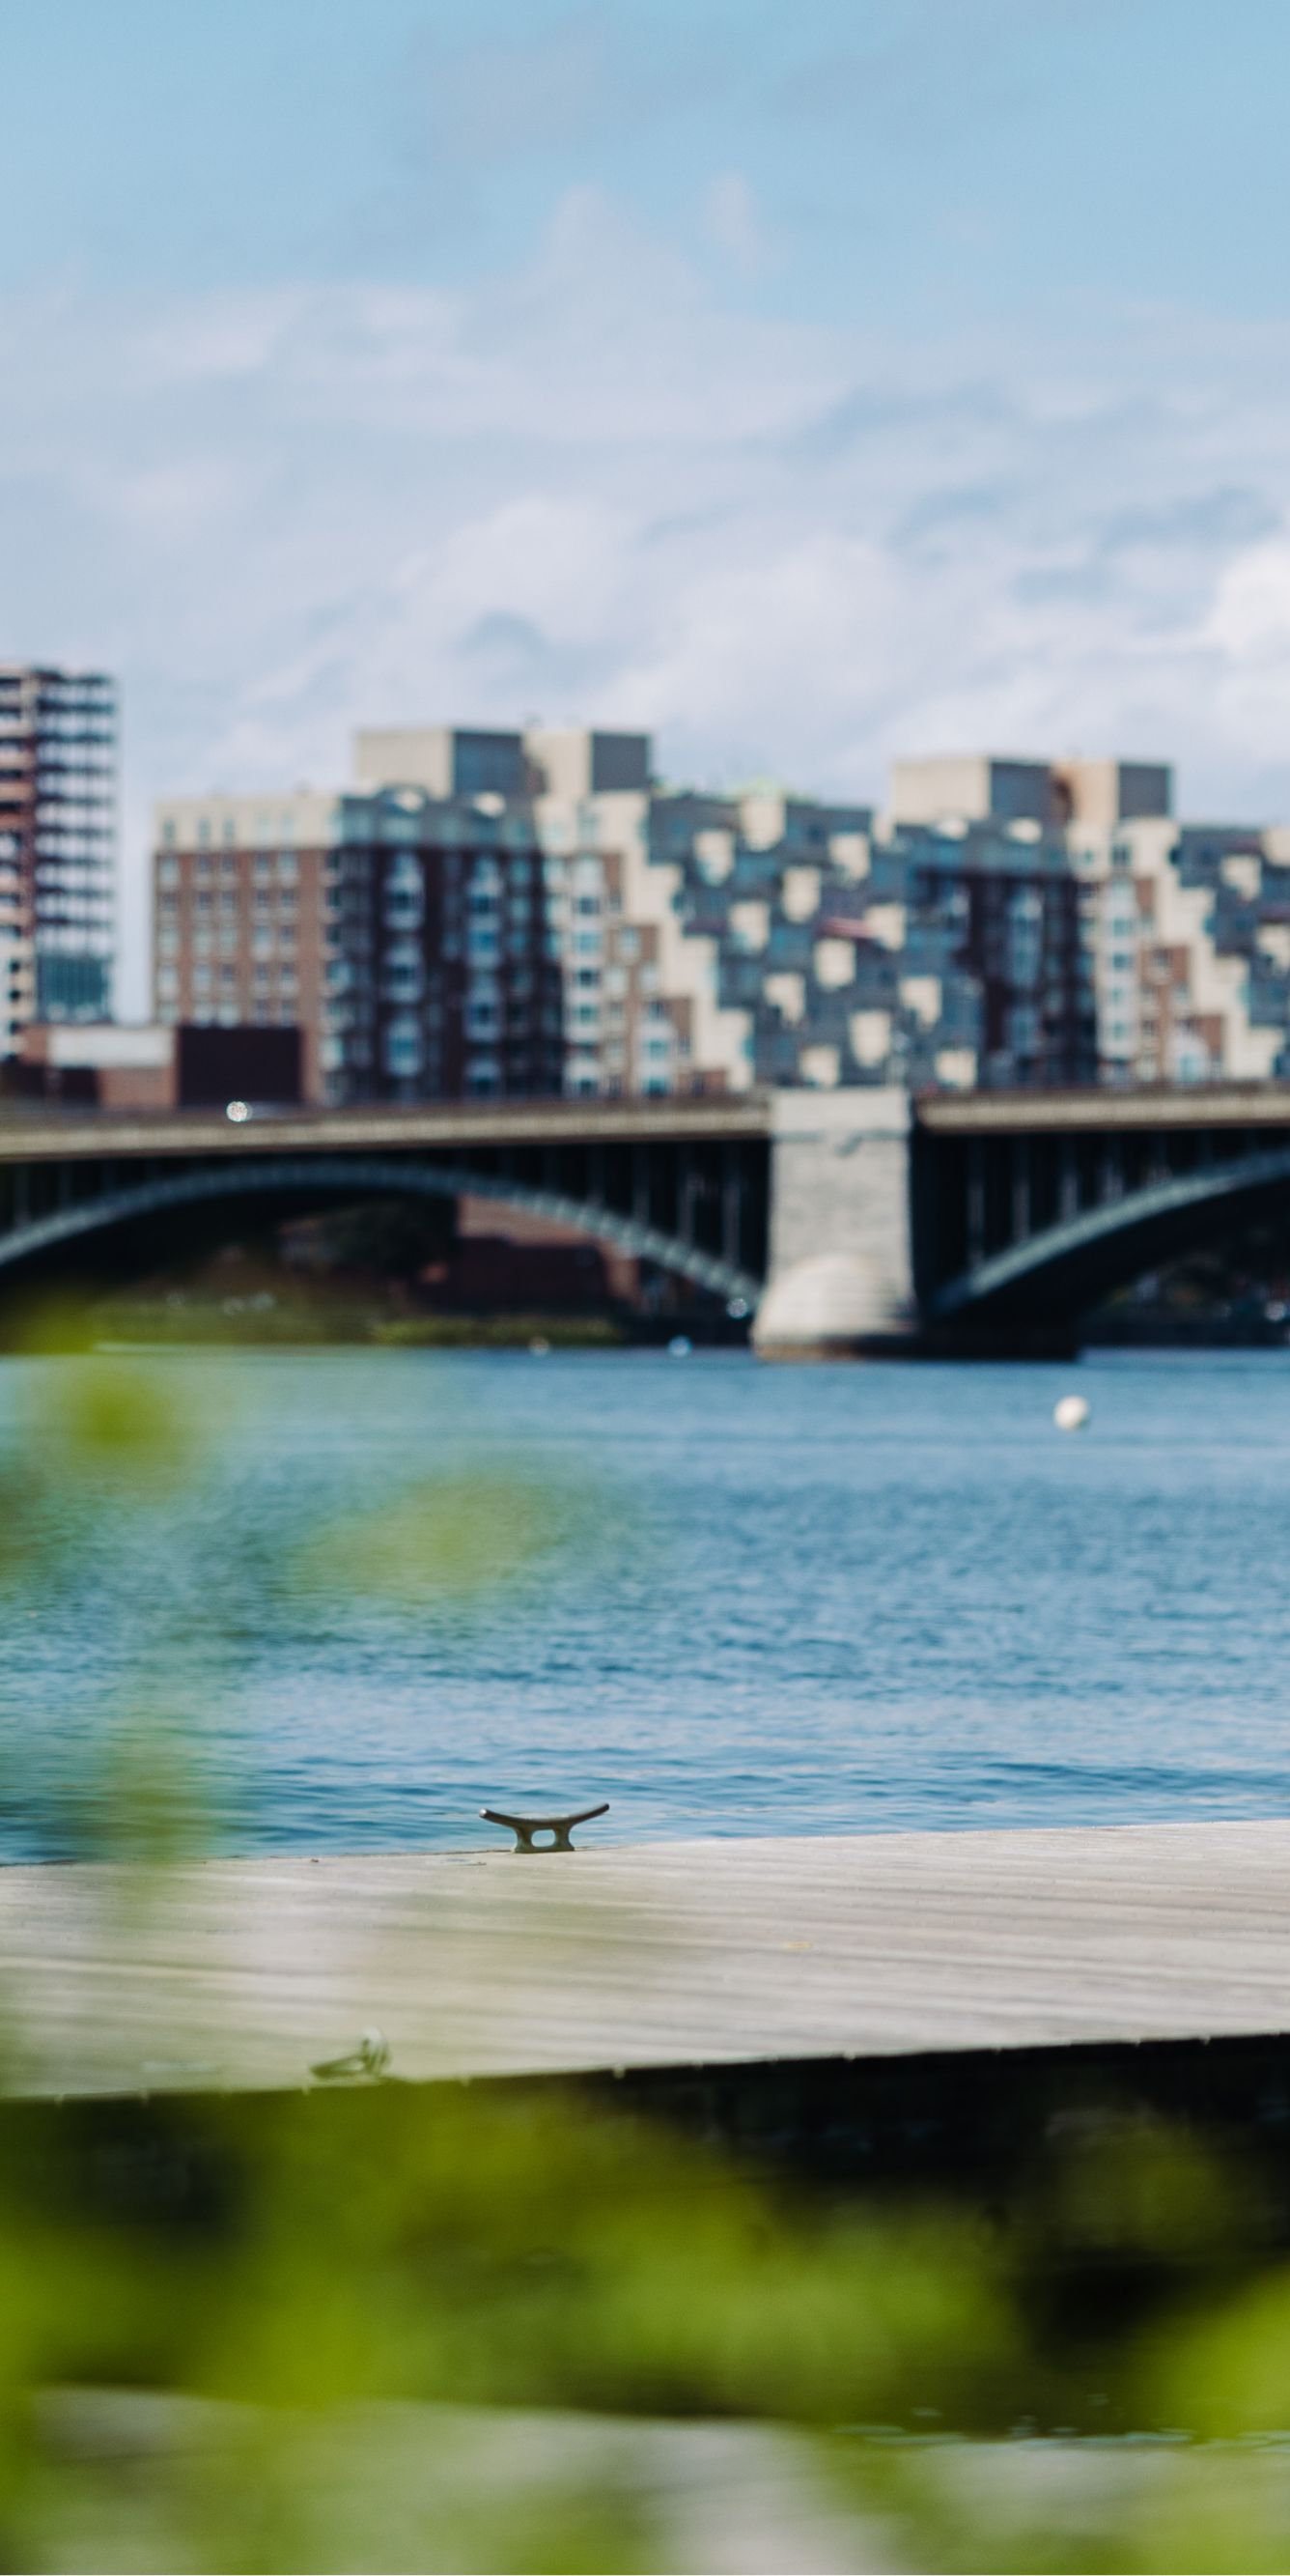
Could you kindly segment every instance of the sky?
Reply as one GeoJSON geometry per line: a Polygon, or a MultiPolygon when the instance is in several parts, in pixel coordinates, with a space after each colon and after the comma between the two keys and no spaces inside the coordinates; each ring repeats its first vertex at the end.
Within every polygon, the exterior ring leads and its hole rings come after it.
{"type": "Polygon", "coordinates": [[[1288,0],[545,0],[0,0],[0,655],[112,669],[123,687],[125,1008],[143,1009],[143,868],[149,800],[168,791],[341,782],[357,723],[583,721],[651,729],[664,776],[721,785],[770,774],[809,792],[878,799],[893,754],[972,747],[1172,758],[1188,815],[1290,818],[1290,272],[1284,138],[1290,89],[1288,0]]]}

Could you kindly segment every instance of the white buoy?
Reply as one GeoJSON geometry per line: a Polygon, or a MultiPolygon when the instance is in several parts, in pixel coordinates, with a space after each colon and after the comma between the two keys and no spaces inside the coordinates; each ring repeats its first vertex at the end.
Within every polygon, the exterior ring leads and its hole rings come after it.
{"type": "Polygon", "coordinates": [[[1090,1420],[1090,1405],[1082,1395],[1070,1394],[1061,1398],[1055,1406],[1053,1419],[1056,1427],[1064,1432],[1074,1432],[1084,1429],[1090,1420]]]}
{"type": "Polygon", "coordinates": [[[668,1354],[674,1358],[685,1358],[691,1354],[692,1346],[691,1340],[686,1335],[676,1335],[670,1339],[667,1346],[668,1354]]]}

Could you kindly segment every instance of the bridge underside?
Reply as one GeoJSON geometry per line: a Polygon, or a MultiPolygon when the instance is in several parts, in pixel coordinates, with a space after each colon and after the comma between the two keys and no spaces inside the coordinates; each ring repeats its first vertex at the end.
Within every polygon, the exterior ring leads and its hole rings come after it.
{"type": "Polygon", "coordinates": [[[302,1151],[9,1163],[0,1167],[0,1299],[29,1297],[53,1283],[118,1281],[162,1267],[170,1259],[285,1219],[376,1199],[449,1200],[470,1194],[543,1216],[674,1273],[716,1297],[755,1303],[765,1270],[768,1155],[757,1139],[497,1148],[407,1153],[302,1151]]]}
{"type": "Polygon", "coordinates": [[[1075,1346],[1087,1314],[1118,1290],[1196,1250],[1217,1247],[1260,1220],[1290,1221],[1290,1132],[1239,1130],[941,1139],[915,1159],[915,1218],[921,1307],[929,1339],[944,1346],[1055,1349],[1075,1346]]]}

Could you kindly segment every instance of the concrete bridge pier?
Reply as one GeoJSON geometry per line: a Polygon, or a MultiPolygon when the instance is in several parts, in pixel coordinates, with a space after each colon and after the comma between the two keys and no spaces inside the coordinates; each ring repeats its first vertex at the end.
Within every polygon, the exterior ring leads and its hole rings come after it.
{"type": "Polygon", "coordinates": [[[919,1322],[912,1267],[910,1165],[911,1104],[906,1090],[880,1087],[833,1092],[787,1091],[775,1094],[772,1105],[768,1281],[754,1321],[753,1343],[763,1358],[796,1360],[905,1353],[918,1346],[919,1322]]]}

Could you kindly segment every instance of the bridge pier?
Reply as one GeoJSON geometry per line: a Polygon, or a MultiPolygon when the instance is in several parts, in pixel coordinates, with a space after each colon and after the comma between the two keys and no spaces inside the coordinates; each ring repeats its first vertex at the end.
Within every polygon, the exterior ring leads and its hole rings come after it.
{"type": "Polygon", "coordinates": [[[775,1094],[771,1106],[770,1229],[768,1279],[754,1325],[754,1344],[764,1358],[803,1359],[904,1353],[917,1346],[919,1328],[912,1267],[910,1165],[911,1100],[903,1089],[877,1087],[834,1092],[788,1091],[775,1094]]]}

